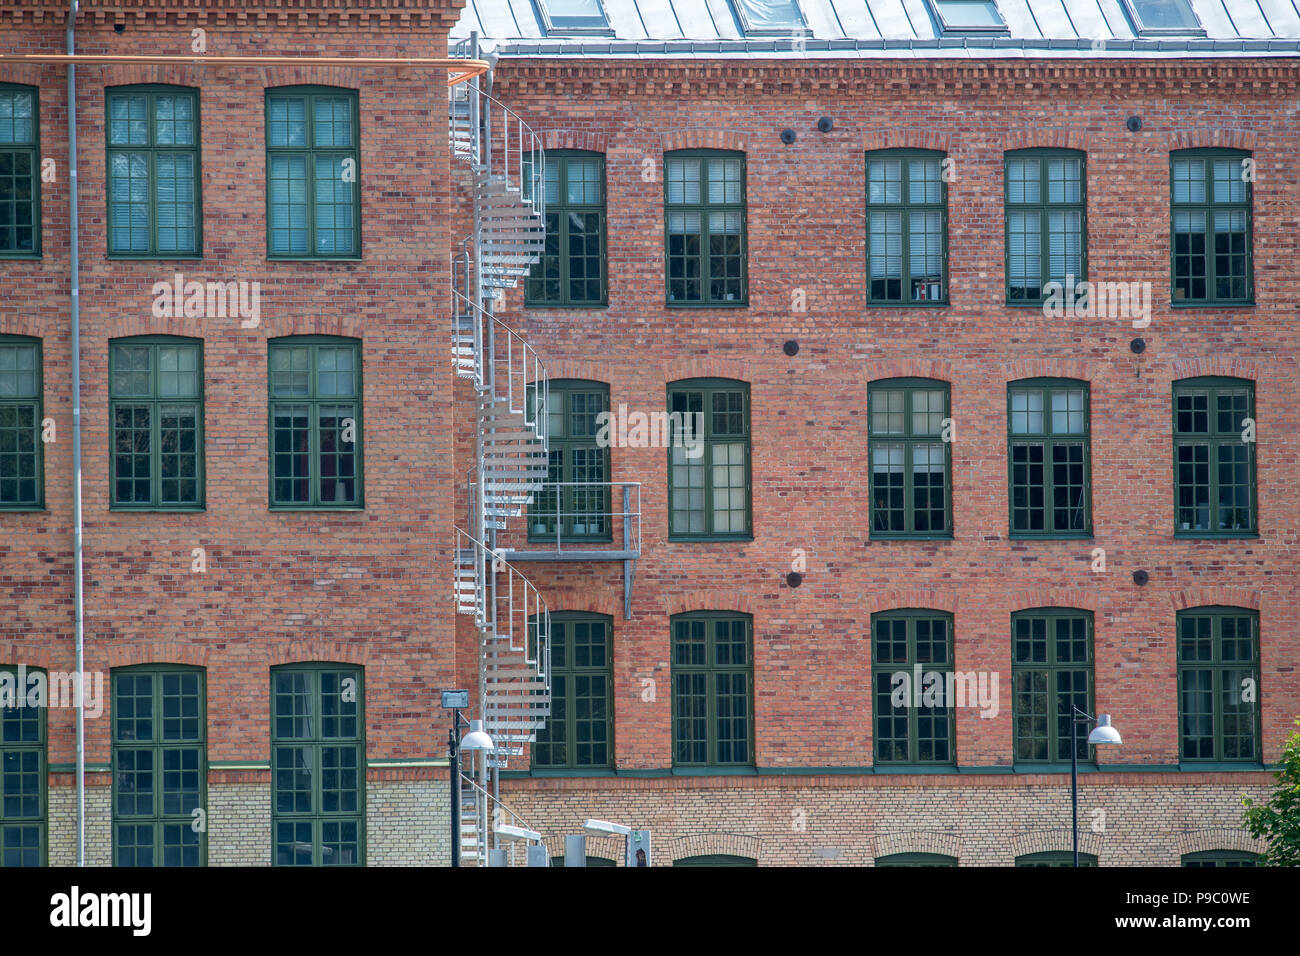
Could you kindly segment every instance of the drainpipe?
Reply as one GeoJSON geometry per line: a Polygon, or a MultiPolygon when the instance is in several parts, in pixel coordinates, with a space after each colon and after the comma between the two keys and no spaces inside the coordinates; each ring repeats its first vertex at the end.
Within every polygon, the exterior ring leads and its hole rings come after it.
{"type": "MultiPolygon", "coordinates": [[[[72,360],[74,552],[74,588],[76,665],[78,694],[76,704],[76,751],[77,839],[76,866],[85,867],[85,795],[84,625],[81,424],[78,185],[77,162],[77,122],[75,65],[68,63],[68,137],[69,141],[70,227],[71,342],[72,360]]],[[[75,54],[75,22],[78,11],[78,0],[71,0],[66,30],[66,48],[69,55],[75,54]]]]}

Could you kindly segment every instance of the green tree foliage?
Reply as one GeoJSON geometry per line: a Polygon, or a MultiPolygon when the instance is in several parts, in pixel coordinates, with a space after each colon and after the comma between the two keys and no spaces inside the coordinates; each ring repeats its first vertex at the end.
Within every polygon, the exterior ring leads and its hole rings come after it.
{"type": "MultiPolygon", "coordinates": [[[[1260,862],[1265,866],[1300,866],[1300,730],[1288,737],[1284,750],[1281,769],[1274,775],[1279,784],[1266,803],[1258,804],[1246,796],[1242,798],[1245,808],[1244,821],[1253,838],[1266,838],[1268,846],[1260,862]]],[[[1300,728],[1300,717],[1294,722],[1300,728]]]]}

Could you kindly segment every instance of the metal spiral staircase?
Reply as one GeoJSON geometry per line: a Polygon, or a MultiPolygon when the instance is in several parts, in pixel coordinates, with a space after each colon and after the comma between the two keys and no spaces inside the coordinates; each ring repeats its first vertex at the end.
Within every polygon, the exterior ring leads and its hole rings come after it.
{"type": "Polygon", "coordinates": [[[468,171],[473,198],[473,231],[452,261],[452,359],[456,376],[473,381],[476,397],[475,463],[468,475],[469,527],[456,529],[454,584],[457,613],[473,616],[478,635],[479,712],[497,749],[477,755],[462,780],[461,861],[481,863],[488,858],[488,837],[507,819],[519,819],[497,799],[497,773],[531,744],[550,713],[550,622],[548,608],[535,587],[496,551],[496,535],[510,519],[522,516],[547,477],[548,451],[545,429],[548,392],[546,369],[532,346],[491,312],[499,291],[514,287],[543,253],[545,220],[544,155],[540,138],[512,112],[481,90],[478,79],[450,87],[450,141],[454,158],[468,171]]]}

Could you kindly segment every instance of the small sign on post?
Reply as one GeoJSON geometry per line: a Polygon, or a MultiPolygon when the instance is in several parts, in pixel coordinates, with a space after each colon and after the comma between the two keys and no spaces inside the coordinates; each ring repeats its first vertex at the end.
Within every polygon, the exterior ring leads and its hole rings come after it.
{"type": "Polygon", "coordinates": [[[443,690],[441,693],[441,705],[443,709],[468,709],[469,705],[469,690],[443,690]]]}
{"type": "Polygon", "coordinates": [[[627,836],[627,856],[626,865],[630,867],[647,867],[651,865],[651,830],[634,830],[627,836]]]}

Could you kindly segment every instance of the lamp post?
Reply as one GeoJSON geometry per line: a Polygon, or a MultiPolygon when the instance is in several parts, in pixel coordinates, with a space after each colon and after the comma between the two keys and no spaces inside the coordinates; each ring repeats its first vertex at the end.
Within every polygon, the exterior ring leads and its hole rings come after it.
{"type": "Polygon", "coordinates": [[[484,730],[482,721],[465,722],[460,709],[468,706],[468,691],[443,691],[442,698],[443,707],[452,710],[454,724],[448,733],[448,748],[450,779],[451,836],[451,866],[460,867],[461,814],[460,809],[460,751],[490,751],[496,748],[491,738],[484,730]],[[463,725],[469,726],[469,732],[458,743],[457,738],[463,725]]]}
{"type": "Polygon", "coordinates": [[[1071,732],[1072,829],[1073,833],[1073,866],[1077,868],[1079,864],[1078,800],[1077,765],[1077,733],[1079,724],[1084,724],[1095,719],[1098,725],[1088,734],[1087,743],[1095,745],[1117,745],[1123,743],[1119,732],[1111,725],[1110,714],[1101,714],[1096,719],[1077,707],[1072,707],[1071,732]]]}

